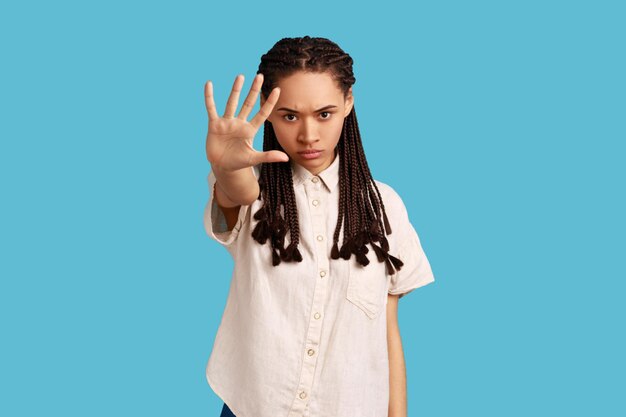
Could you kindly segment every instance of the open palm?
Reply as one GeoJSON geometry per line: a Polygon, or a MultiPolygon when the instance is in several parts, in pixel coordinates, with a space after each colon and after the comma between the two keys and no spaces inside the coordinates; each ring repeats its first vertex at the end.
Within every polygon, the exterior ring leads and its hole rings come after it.
{"type": "Polygon", "coordinates": [[[244,75],[238,75],[235,80],[223,116],[218,116],[213,96],[213,87],[210,80],[205,85],[205,103],[209,119],[206,147],[207,158],[214,169],[218,169],[222,171],[234,171],[256,165],[265,162],[284,162],[288,160],[287,154],[276,150],[264,152],[256,151],[253,147],[253,140],[259,128],[269,116],[278,99],[280,92],[279,88],[273,89],[259,111],[250,122],[246,120],[252,109],[258,97],[263,80],[263,74],[257,74],[247,96],[237,117],[234,117],[244,79],[244,75]]]}

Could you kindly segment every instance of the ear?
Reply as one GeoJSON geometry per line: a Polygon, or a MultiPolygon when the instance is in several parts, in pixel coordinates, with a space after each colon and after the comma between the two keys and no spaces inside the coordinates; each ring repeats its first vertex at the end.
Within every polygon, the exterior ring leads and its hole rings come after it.
{"type": "Polygon", "coordinates": [[[350,112],[351,112],[354,105],[354,98],[352,92],[352,87],[350,87],[346,98],[345,101],[345,107],[344,118],[347,117],[350,112]]]}

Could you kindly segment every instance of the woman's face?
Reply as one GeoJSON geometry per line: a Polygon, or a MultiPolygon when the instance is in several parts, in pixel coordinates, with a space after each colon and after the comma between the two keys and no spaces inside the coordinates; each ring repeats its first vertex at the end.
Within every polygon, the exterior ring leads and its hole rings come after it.
{"type": "MultiPolygon", "coordinates": [[[[292,160],[305,168],[315,175],[327,168],[334,160],[336,146],[341,136],[344,119],[352,109],[353,103],[352,88],[350,88],[348,96],[345,100],[342,92],[336,83],[328,73],[308,73],[300,71],[278,81],[280,92],[278,100],[267,120],[271,122],[279,143],[292,160]]],[[[266,101],[261,96],[261,105],[266,101]]]]}

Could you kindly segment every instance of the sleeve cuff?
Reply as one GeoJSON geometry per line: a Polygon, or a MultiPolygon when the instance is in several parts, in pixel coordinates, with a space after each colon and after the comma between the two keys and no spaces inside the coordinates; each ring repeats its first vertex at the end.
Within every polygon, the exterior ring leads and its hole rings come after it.
{"type": "Polygon", "coordinates": [[[415,289],[419,288],[435,281],[431,267],[422,247],[418,236],[415,230],[411,225],[408,230],[409,234],[406,240],[399,248],[397,257],[403,262],[402,268],[391,276],[391,280],[388,293],[392,295],[397,295],[401,298],[415,289]]]}
{"type": "Polygon", "coordinates": [[[204,211],[204,226],[207,234],[219,243],[225,246],[231,246],[236,239],[242,227],[245,220],[249,205],[242,205],[240,208],[237,221],[232,230],[228,230],[226,219],[222,211],[217,204],[215,197],[216,178],[212,170],[207,177],[210,192],[210,196],[204,211]]]}

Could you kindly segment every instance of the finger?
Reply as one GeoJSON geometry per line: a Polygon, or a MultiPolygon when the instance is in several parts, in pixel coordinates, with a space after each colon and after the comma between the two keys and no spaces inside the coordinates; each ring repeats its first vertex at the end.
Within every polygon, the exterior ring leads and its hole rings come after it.
{"type": "Polygon", "coordinates": [[[259,94],[263,81],[263,75],[259,73],[255,77],[253,81],[252,85],[248,94],[242,105],[239,115],[237,117],[245,121],[253,108],[259,94]]]}
{"type": "Polygon", "coordinates": [[[259,111],[249,123],[254,126],[254,128],[258,130],[260,126],[269,116],[274,106],[278,100],[280,93],[280,87],[275,87],[269,95],[267,99],[261,107],[259,111]]]}
{"type": "Polygon", "coordinates": [[[239,74],[235,79],[231,92],[228,99],[223,117],[226,118],[234,118],[234,114],[237,108],[239,97],[242,87],[244,80],[243,74],[239,74]]]}
{"type": "Polygon", "coordinates": [[[212,82],[208,81],[205,85],[204,89],[205,103],[210,122],[219,118],[216,108],[213,96],[213,89],[212,82]]]}
{"type": "Polygon", "coordinates": [[[261,152],[256,151],[251,155],[250,161],[253,165],[257,165],[261,163],[285,162],[289,161],[289,156],[285,153],[281,151],[275,150],[271,150],[273,151],[269,151],[261,152]]]}

